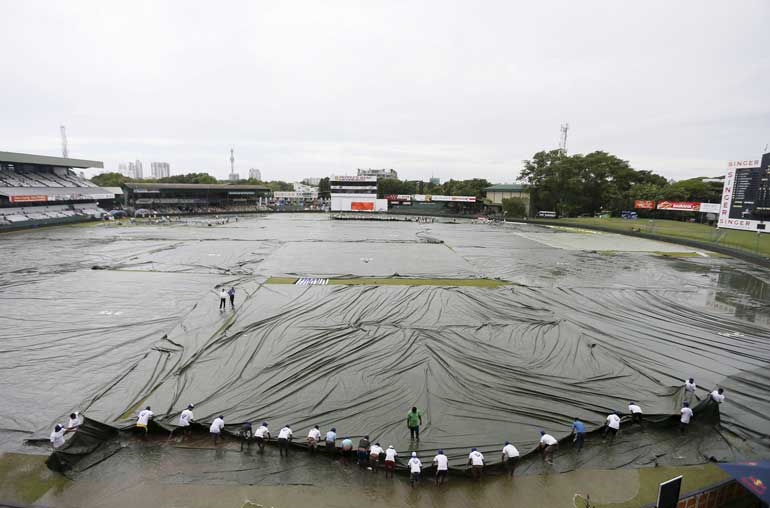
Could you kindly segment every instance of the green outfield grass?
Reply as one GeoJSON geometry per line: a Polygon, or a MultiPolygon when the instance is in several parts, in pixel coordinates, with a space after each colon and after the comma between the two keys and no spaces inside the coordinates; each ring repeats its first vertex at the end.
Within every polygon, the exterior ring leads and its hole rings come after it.
{"type": "MultiPolygon", "coordinates": [[[[680,238],[695,240],[722,246],[730,247],[763,255],[770,256],[770,233],[758,234],[754,232],[729,229],[717,229],[708,225],[671,220],[647,219],[627,220],[619,218],[602,219],[598,218],[568,218],[557,220],[562,225],[575,227],[596,226],[608,228],[619,231],[628,231],[637,230],[643,233],[655,234],[665,237],[669,237],[673,240],[680,238]]],[[[540,221],[535,219],[530,222],[536,223],[540,221]]]]}
{"type": "MultiPolygon", "coordinates": [[[[329,279],[328,285],[367,285],[374,286],[391,285],[414,286],[467,286],[493,288],[510,284],[505,281],[489,279],[454,279],[432,278],[408,278],[400,277],[384,278],[362,277],[329,279]]],[[[288,277],[271,277],[265,282],[268,284],[294,284],[298,278],[288,277]]]]}

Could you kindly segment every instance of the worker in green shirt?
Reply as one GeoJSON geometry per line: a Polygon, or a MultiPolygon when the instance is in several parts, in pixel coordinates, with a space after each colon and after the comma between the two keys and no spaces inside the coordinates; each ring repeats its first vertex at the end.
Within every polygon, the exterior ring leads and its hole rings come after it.
{"type": "Polygon", "coordinates": [[[410,438],[413,440],[419,440],[419,428],[422,423],[422,414],[416,407],[412,407],[410,412],[408,412],[407,419],[407,425],[410,431],[410,438]]]}

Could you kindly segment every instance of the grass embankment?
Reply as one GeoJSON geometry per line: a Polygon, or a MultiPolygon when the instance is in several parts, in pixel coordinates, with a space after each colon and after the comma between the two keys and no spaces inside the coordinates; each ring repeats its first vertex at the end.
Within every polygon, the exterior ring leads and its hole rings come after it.
{"type": "MultiPolygon", "coordinates": [[[[401,277],[383,278],[361,277],[355,277],[353,278],[333,278],[328,280],[328,285],[362,285],[379,286],[390,285],[413,286],[467,286],[493,288],[510,284],[504,281],[489,279],[454,279],[432,278],[407,278],[401,277]]],[[[268,284],[295,284],[298,278],[288,277],[271,277],[265,282],[268,284]]]]}
{"type": "MultiPolygon", "coordinates": [[[[602,219],[598,218],[567,218],[557,220],[560,225],[577,227],[594,226],[602,227],[623,232],[637,231],[642,233],[653,234],[663,237],[669,237],[673,240],[680,238],[700,241],[706,243],[733,248],[766,256],[770,256],[770,233],[758,234],[754,232],[729,229],[717,229],[708,225],[671,220],[651,219],[626,220],[619,218],[602,219]]],[[[535,219],[530,222],[536,223],[540,221],[535,219]]]]}

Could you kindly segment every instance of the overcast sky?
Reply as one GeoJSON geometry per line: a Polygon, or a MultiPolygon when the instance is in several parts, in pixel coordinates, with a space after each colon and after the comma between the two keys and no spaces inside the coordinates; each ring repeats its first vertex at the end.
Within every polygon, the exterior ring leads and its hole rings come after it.
{"type": "Polygon", "coordinates": [[[0,0],[0,53],[3,69],[0,85],[0,150],[60,155],[59,124],[68,126],[70,156],[104,161],[106,169],[116,169],[119,162],[140,159],[148,173],[150,161],[169,161],[173,173],[206,171],[223,179],[229,171],[229,149],[235,148],[236,170],[245,175],[251,167],[262,169],[264,178],[294,181],[305,177],[355,173],[356,167],[395,168],[402,178],[486,178],[497,183],[515,181],[523,160],[540,150],[558,147],[560,124],[569,122],[569,153],[605,150],[631,162],[638,169],[649,169],[675,179],[722,173],[726,160],[758,156],[770,139],[770,3],[766,1],[608,1],[452,2],[374,1],[328,2],[187,1],[173,2],[38,1],[0,0]]]}

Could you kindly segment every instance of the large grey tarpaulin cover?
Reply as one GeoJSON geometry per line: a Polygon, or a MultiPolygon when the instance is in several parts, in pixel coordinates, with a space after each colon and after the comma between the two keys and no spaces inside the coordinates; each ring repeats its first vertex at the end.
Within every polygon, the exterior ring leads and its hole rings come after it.
{"type": "MultiPolygon", "coordinates": [[[[618,467],[656,463],[681,464],[767,455],[770,401],[767,271],[724,258],[665,259],[648,254],[591,252],[576,248],[588,235],[521,225],[374,223],[338,223],[316,218],[270,217],[212,228],[200,225],[117,228],[67,228],[9,235],[4,239],[0,324],[7,332],[2,344],[0,389],[10,396],[1,423],[6,448],[25,434],[40,435],[50,431],[45,424],[78,407],[92,420],[116,427],[128,426],[138,407],[150,404],[161,422],[172,424],[191,401],[198,421],[209,422],[222,413],[228,426],[267,420],[276,430],[287,423],[303,438],[310,426],[336,427],[340,435],[369,436],[404,451],[411,445],[405,423],[407,410],[414,404],[425,413],[418,450],[446,449],[455,467],[463,464],[472,445],[497,457],[502,441],[511,440],[525,453],[536,447],[540,429],[564,439],[575,416],[596,430],[612,410],[626,413],[629,400],[639,402],[650,421],[645,431],[626,425],[612,448],[591,451],[557,462],[557,470],[586,466],[618,467]],[[264,284],[269,276],[394,276],[408,277],[497,278],[511,282],[500,288],[433,286],[301,286],[264,284]],[[701,407],[684,437],[676,430],[684,377],[695,377],[701,400],[717,385],[726,388],[728,400],[720,409],[701,407]],[[236,310],[218,311],[218,286],[236,287],[236,310]]],[[[603,234],[590,242],[624,242],[603,234]]],[[[537,472],[541,463],[533,461],[524,468],[537,472]]]]}

